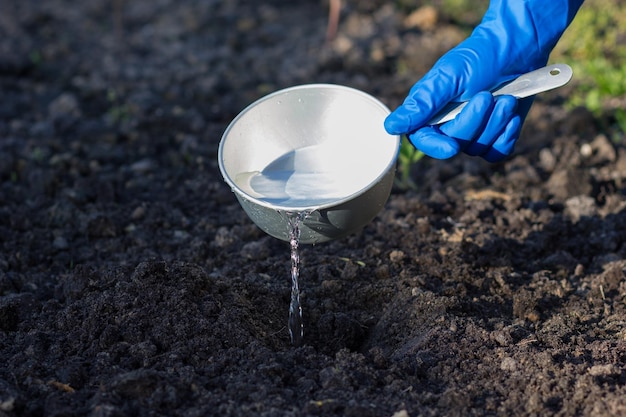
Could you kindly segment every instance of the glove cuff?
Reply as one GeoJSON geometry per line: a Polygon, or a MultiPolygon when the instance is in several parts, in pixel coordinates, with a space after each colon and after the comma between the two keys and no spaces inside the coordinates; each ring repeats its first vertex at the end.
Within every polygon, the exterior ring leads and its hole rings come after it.
{"type": "Polygon", "coordinates": [[[500,59],[501,69],[509,68],[514,75],[538,68],[546,64],[549,55],[582,4],[584,0],[492,0],[488,9],[481,23],[474,31],[473,35],[484,39],[496,48],[495,52],[500,59]]]}

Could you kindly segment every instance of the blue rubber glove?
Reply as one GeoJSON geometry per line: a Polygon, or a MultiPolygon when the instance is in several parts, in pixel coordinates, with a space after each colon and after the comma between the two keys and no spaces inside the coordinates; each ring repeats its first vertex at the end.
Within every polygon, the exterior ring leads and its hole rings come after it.
{"type": "Polygon", "coordinates": [[[467,39],[441,57],[429,72],[413,86],[403,104],[385,119],[385,128],[391,135],[406,134],[415,147],[433,158],[444,159],[454,156],[461,151],[471,155],[479,155],[491,162],[501,160],[512,153],[523,122],[532,102],[532,98],[517,101],[513,96],[493,97],[489,91],[518,76],[546,65],[550,53],[584,1],[582,0],[492,0],[481,22],[467,39]],[[439,126],[425,126],[427,121],[451,101],[468,101],[468,104],[455,119],[439,126]]]}

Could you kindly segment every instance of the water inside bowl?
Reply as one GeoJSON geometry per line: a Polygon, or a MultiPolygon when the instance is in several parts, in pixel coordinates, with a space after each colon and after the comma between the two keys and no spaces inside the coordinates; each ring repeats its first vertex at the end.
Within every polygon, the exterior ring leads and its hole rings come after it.
{"type": "Polygon", "coordinates": [[[368,176],[364,175],[362,164],[352,158],[348,163],[345,154],[337,155],[337,150],[326,144],[318,144],[297,149],[281,156],[261,170],[239,173],[234,180],[238,187],[246,194],[274,205],[313,208],[340,200],[359,191],[368,184],[368,176]]]}

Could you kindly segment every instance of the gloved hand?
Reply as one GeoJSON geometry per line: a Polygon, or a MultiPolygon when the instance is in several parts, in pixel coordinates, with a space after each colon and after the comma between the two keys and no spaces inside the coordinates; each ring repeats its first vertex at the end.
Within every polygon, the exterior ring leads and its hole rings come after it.
{"type": "Polygon", "coordinates": [[[511,154],[533,98],[518,100],[511,96],[501,96],[494,98],[489,92],[503,83],[525,73],[546,65],[550,53],[582,4],[584,0],[492,0],[481,22],[467,39],[441,57],[429,72],[413,86],[403,104],[387,117],[384,128],[391,134],[407,134],[414,146],[433,158],[442,159],[450,158],[461,151],[471,155],[479,155],[493,163],[511,154]],[[425,126],[427,121],[451,101],[468,101],[468,105],[455,119],[439,126],[425,126]]]}

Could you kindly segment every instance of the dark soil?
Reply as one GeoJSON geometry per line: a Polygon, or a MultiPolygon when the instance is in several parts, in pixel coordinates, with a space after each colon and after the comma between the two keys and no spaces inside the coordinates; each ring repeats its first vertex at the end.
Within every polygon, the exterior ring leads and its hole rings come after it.
{"type": "Polygon", "coordinates": [[[330,82],[360,88],[394,107],[436,58],[465,36],[461,27],[443,15],[432,29],[426,13],[416,27],[404,24],[408,12],[387,1],[354,1],[344,6],[337,39],[325,44],[327,4],[321,1],[241,0],[88,0],[2,0],[0,8],[0,416],[377,416],[496,415],[505,416],[626,415],[626,149],[608,123],[580,110],[566,111],[562,105],[569,87],[538,97],[514,157],[496,166],[465,155],[448,161],[423,160],[413,168],[414,190],[395,189],[382,213],[361,232],[339,241],[303,247],[301,285],[305,327],[305,346],[292,347],[286,325],[290,290],[288,244],[265,235],[251,223],[220,176],[216,159],[217,145],[229,121],[251,101],[277,89],[301,83],[330,82]]]}

